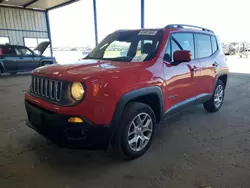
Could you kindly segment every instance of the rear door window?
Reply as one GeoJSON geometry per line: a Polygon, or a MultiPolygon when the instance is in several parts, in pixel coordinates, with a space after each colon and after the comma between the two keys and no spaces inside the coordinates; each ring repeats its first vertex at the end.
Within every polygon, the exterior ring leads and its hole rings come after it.
{"type": "Polygon", "coordinates": [[[16,54],[13,48],[14,47],[8,46],[4,46],[0,47],[0,55],[1,55],[5,57],[16,56],[16,54]]]}
{"type": "Polygon", "coordinates": [[[197,58],[204,58],[208,57],[212,55],[212,47],[210,37],[209,35],[201,34],[195,34],[196,47],[197,51],[197,58]]]}

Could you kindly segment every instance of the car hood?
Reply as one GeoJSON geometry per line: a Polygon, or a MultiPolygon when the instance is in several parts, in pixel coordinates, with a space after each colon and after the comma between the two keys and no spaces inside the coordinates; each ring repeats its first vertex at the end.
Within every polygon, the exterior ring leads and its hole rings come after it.
{"type": "Polygon", "coordinates": [[[49,41],[45,41],[38,44],[38,46],[33,50],[36,51],[37,49],[37,52],[38,50],[41,56],[50,44],[50,42],[49,41]]]}
{"type": "Polygon", "coordinates": [[[77,80],[82,79],[84,80],[91,77],[100,77],[106,74],[114,73],[118,73],[126,69],[142,66],[143,63],[127,62],[118,62],[99,60],[91,60],[87,59],[89,60],[82,60],[73,64],[55,64],[43,67],[41,67],[33,71],[33,74],[60,79],[62,79],[66,78],[70,80],[77,80]]]}

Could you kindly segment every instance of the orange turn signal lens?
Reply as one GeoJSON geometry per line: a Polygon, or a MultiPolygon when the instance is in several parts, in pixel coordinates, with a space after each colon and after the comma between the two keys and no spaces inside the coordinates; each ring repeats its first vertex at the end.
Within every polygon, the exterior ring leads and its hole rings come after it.
{"type": "Polygon", "coordinates": [[[71,123],[83,123],[83,120],[81,118],[77,117],[72,117],[68,119],[68,122],[71,123]]]}
{"type": "Polygon", "coordinates": [[[99,84],[94,84],[93,87],[93,96],[97,96],[97,95],[99,91],[99,84]]]}

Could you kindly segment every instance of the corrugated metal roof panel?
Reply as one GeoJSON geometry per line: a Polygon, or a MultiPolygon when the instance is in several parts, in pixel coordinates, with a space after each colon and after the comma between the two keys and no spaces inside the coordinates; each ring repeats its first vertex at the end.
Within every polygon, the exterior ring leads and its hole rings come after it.
{"type": "Polygon", "coordinates": [[[71,3],[78,1],[79,0],[10,0],[8,1],[1,1],[0,5],[7,6],[13,6],[21,8],[41,9],[42,10],[50,9],[54,7],[71,3]]]}
{"type": "Polygon", "coordinates": [[[47,31],[46,20],[46,16],[44,12],[40,12],[27,10],[23,10],[11,8],[6,8],[0,7],[0,29],[9,29],[26,30],[43,31],[47,31]]]}
{"type": "Polygon", "coordinates": [[[11,44],[15,44],[24,45],[24,37],[44,38],[48,38],[47,28],[46,23],[46,19],[45,12],[32,11],[28,10],[24,10],[12,8],[6,8],[0,7],[0,37],[3,37],[8,36],[11,44]]]}

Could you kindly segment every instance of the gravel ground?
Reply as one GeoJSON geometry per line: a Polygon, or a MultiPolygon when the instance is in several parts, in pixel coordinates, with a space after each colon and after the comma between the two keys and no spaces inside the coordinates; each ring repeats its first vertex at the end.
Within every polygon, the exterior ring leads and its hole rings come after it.
{"type": "Polygon", "coordinates": [[[127,188],[139,187],[148,188],[197,188],[203,185],[209,185],[213,188],[250,188],[250,182],[250,98],[250,75],[244,74],[231,74],[229,80],[224,106],[218,113],[212,114],[206,113],[201,105],[192,108],[162,123],[162,130],[158,135],[149,151],[139,159],[128,162],[115,160],[108,154],[101,151],[89,151],[60,149],[24,125],[26,117],[23,99],[24,93],[30,83],[30,75],[19,75],[14,77],[6,76],[0,78],[0,99],[1,103],[0,110],[0,188],[7,188],[96,188],[116,188],[120,187],[127,188]]]}

